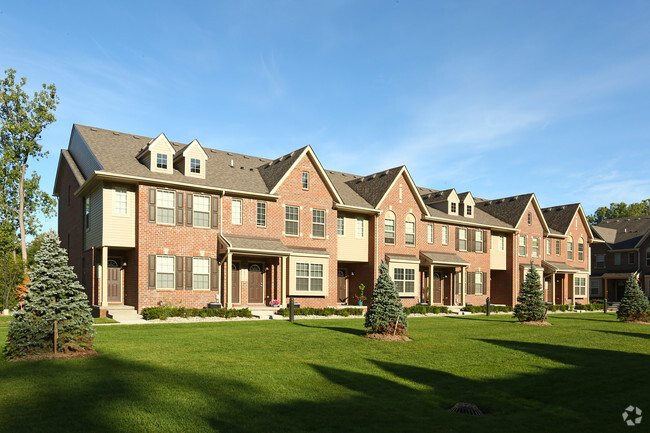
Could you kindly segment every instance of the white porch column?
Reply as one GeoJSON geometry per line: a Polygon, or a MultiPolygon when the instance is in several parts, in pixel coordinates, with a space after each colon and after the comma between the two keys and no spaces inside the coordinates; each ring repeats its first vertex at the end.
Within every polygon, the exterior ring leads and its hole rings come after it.
{"type": "Polygon", "coordinates": [[[100,289],[101,293],[100,297],[101,301],[101,306],[107,306],[108,304],[107,288],[108,266],[108,247],[102,247],[102,257],[101,280],[101,284],[100,289]]]}
{"type": "Polygon", "coordinates": [[[552,297],[551,301],[554,306],[555,304],[555,299],[556,281],[556,274],[554,273],[550,275],[552,275],[552,297]]]}
{"type": "Polygon", "coordinates": [[[465,298],[467,286],[467,276],[466,267],[462,267],[462,271],[461,292],[461,302],[462,306],[465,306],[465,298]]]}
{"type": "Polygon", "coordinates": [[[287,305],[287,297],[286,282],[288,277],[287,256],[283,256],[281,259],[281,303],[286,309],[287,305]]]}
{"type": "Polygon", "coordinates": [[[433,298],[434,286],[434,266],[432,263],[429,267],[429,305],[433,305],[434,302],[433,298]]]}
{"type": "Polygon", "coordinates": [[[228,252],[227,255],[227,272],[226,299],[224,305],[227,308],[232,308],[233,305],[232,300],[232,253],[228,252]]]}

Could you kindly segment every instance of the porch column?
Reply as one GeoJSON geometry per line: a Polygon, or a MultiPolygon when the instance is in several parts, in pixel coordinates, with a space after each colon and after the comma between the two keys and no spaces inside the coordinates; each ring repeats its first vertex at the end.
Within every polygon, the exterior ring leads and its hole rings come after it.
{"type": "Polygon", "coordinates": [[[555,304],[555,298],[556,280],[556,274],[554,273],[551,274],[552,280],[552,297],[551,301],[554,306],[555,304]]]}
{"type": "Polygon", "coordinates": [[[108,247],[102,247],[102,259],[101,280],[101,284],[100,288],[101,292],[100,299],[101,297],[101,306],[107,306],[108,304],[107,288],[108,266],[108,247]]]}
{"type": "Polygon", "coordinates": [[[434,300],[433,301],[434,282],[434,266],[432,263],[429,267],[429,304],[433,306],[434,300]]]}
{"type": "Polygon", "coordinates": [[[233,304],[232,303],[232,253],[228,252],[227,255],[227,272],[226,295],[226,299],[224,305],[227,308],[232,308],[233,304]]]}
{"type": "Polygon", "coordinates": [[[225,300],[221,299],[222,279],[222,266],[217,257],[215,260],[217,260],[217,292],[219,297],[219,301],[224,305],[223,301],[225,300]]]}
{"type": "Polygon", "coordinates": [[[573,274],[571,279],[572,281],[572,285],[570,286],[571,292],[572,303],[575,307],[575,278],[576,278],[575,274],[573,274]]]}
{"type": "Polygon", "coordinates": [[[603,278],[603,282],[604,286],[603,288],[604,292],[604,300],[607,300],[608,298],[608,280],[607,278],[603,278]]]}
{"type": "Polygon", "coordinates": [[[462,271],[461,292],[461,303],[464,308],[465,305],[465,298],[467,283],[467,276],[466,267],[462,267],[462,271]]]}
{"type": "Polygon", "coordinates": [[[281,281],[281,302],[286,309],[287,305],[287,297],[286,282],[288,274],[287,261],[287,256],[283,256],[281,259],[281,270],[280,268],[281,273],[280,277],[281,281]]]}

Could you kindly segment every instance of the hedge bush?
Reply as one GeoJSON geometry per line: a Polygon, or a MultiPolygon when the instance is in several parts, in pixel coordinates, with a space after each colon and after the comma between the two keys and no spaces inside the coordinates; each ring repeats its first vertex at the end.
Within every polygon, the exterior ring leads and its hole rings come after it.
{"type": "Polygon", "coordinates": [[[549,312],[566,311],[567,311],[571,308],[570,307],[569,305],[557,304],[559,305],[550,305],[546,306],[549,312]]]}
{"type": "Polygon", "coordinates": [[[405,308],[406,313],[407,315],[414,314],[424,314],[431,313],[436,314],[449,313],[449,309],[445,306],[434,306],[417,305],[405,308]]]}
{"type": "MultiPolygon", "coordinates": [[[[364,309],[360,308],[354,308],[350,307],[344,308],[334,308],[330,307],[324,308],[309,308],[306,307],[302,308],[294,308],[294,315],[302,315],[306,316],[310,315],[321,316],[331,316],[335,315],[347,317],[352,316],[363,316],[364,309]]],[[[282,308],[278,310],[277,314],[287,317],[290,315],[289,308],[282,308]]]]}
{"type": "MultiPolygon", "coordinates": [[[[485,304],[480,306],[466,306],[461,310],[473,313],[486,313],[486,308],[485,304]]],[[[490,310],[492,312],[513,312],[513,306],[491,305],[490,310]]]]}
{"type": "Polygon", "coordinates": [[[583,305],[575,305],[574,308],[575,310],[592,311],[596,311],[603,310],[604,306],[604,302],[602,301],[597,301],[592,303],[583,305]]]}
{"type": "Polygon", "coordinates": [[[158,319],[165,320],[169,317],[180,317],[184,318],[193,317],[219,317],[228,318],[239,317],[252,318],[253,316],[248,308],[240,309],[204,309],[180,307],[163,306],[165,307],[150,307],[144,308],[141,312],[141,314],[145,320],[151,320],[158,319]]]}

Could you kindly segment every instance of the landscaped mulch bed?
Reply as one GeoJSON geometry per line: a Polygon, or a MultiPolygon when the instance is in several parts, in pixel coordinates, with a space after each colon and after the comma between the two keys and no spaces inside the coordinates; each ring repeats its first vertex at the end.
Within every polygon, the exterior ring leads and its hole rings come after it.
{"type": "Polygon", "coordinates": [[[552,324],[548,322],[544,321],[525,321],[523,322],[516,322],[516,323],[525,325],[540,326],[552,326],[552,324]]]}
{"type": "Polygon", "coordinates": [[[374,333],[372,334],[366,334],[364,338],[380,341],[398,341],[402,342],[411,341],[413,340],[407,336],[403,335],[382,334],[374,333]]]}
{"type": "Polygon", "coordinates": [[[12,362],[23,361],[32,361],[54,359],[67,359],[80,358],[93,357],[99,354],[93,349],[86,349],[79,351],[73,351],[66,353],[65,352],[53,354],[54,353],[47,353],[28,355],[24,357],[9,359],[8,361],[12,362]]]}

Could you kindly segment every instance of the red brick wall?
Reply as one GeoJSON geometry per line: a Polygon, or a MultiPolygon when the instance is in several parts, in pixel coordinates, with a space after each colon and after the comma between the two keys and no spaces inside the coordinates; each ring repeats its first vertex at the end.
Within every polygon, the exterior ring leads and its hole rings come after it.
{"type": "Polygon", "coordinates": [[[83,254],[83,235],[85,232],[83,222],[83,199],[74,195],[74,192],[79,186],[67,162],[61,156],[62,160],[60,176],[60,187],[58,203],[58,233],[61,240],[61,244],[68,252],[70,266],[72,266],[80,282],[83,276],[82,267],[83,262],[82,258],[83,254]]]}

